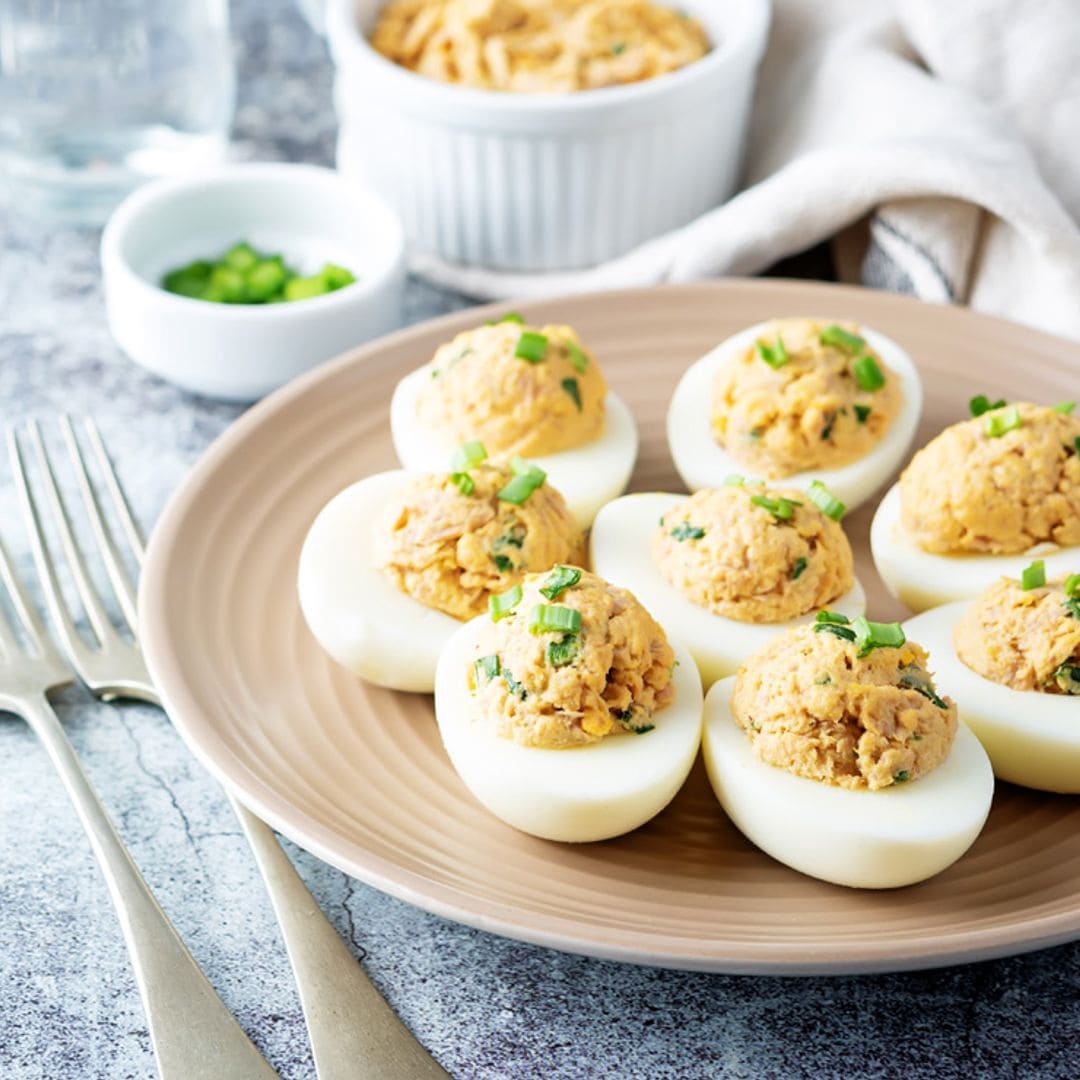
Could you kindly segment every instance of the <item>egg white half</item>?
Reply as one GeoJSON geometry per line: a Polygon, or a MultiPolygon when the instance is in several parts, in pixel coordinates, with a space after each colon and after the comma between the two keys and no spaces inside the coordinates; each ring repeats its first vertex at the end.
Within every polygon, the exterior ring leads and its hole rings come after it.
{"type": "Polygon", "coordinates": [[[877,791],[853,791],[798,776],[759,760],[747,735],[736,723],[729,709],[735,678],[715,683],[706,698],[703,750],[710,782],[721,806],[738,829],[764,852],[801,873],[843,886],[878,889],[899,887],[925,880],[944,870],[968,850],[983,827],[991,805],[994,781],[989,759],[975,736],[961,722],[950,754],[938,768],[918,780],[877,791]]]}
{"type": "Polygon", "coordinates": [[[462,625],[447,644],[438,666],[435,690],[436,715],[443,743],[453,766],[468,789],[491,813],[518,830],[546,839],[570,842],[586,842],[611,838],[634,830],[659,813],[681,788],[696,757],[700,742],[703,695],[696,669],[686,649],[672,643],[678,663],[674,673],[675,701],[654,717],[655,729],[643,734],[614,735],[585,746],[566,749],[545,749],[522,746],[498,735],[476,720],[474,700],[467,683],[469,669],[477,655],[476,645],[480,626],[486,615],[462,625]]]}
{"type": "Polygon", "coordinates": [[[417,475],[398,470],[370,476],[341,491],[319,512],[304,541],[299,562],[298,589],[301,608],[308,625],[320,645],[333,659],[364,680],[392,689],[431,693],[439,656],[448,639],[462,624],[456,619],[421,603],[397,588],[372,562],[372,524],[386,503],[417,475]]]}
{"type": "MultiPolygon", "coordinates": [[[[667,415],[667,437],[676,468],[691,491],[720,486],[731,473],[747,473],[747,468],[714,440],[711,425],[714,380],[722,367],[735,361],[768,329],[764,322],[728,338],[685,371],[672,396],[667,415]]],[[[859,331],[902,383],[903,406],[879,442],[864,457],[839,468],[802,471],[772,482],[805,490],[818,479],[851,510],[867,500],[899,468],[910,447],[921,417],[923,397],[921,379],[909,355],[893,340],[864,327],[859,331]]]]}
{"type": "MultiPolygon", "coordinates": [[[[789,627],[813,622],[817,611],[786,622],[761,625],[720,616],[690,601],[663,577],[650,553],[649,540],[660,519],[686,496],[668,493],[643,493],[624,496],[603,507],[595,520],[590,539],[590,562],[595,573],[613,583],[628,588],[666,629],[686,645],[697,663],[704,687],[709,688],[716,680],[735,673],[744,660],[774,636],[789,627]]],[[[865,593],[858,580],[846,594],[829,604],[829,608],[853,618],[865,613],[865,593]]]]}
{"type": "Polygon", "coordinates": [[[1080,545],[1063,548],[1051,543],[1042,543],[1021,554],[938,554],[925,551],[917,545],[904,528],[901,518],[900,487],[896,483],[884,496],[874,516],[870,532],[870,543],[875,566],[891,594],[915,612],[960,600],[976,598],[1001,576],[1019,579],[1023,569],[1035,559],[1045,559],[1047,580],[1051,580],[1076,572],[1080,565],[1080,545]]]}
{"type": "MultiPolygon", "coordinates": [[[[605,424],[598,438],[588,444],[548,455],[530,456],[528,460],[546,471],[549,484],[562,494],[570,511],[581,526],[587,529],[600,507],[625,490],[637,458],[638,434],[633,414],[621,398],[609,391],[605,398],[605,424]]],[[[426,367],[408,374],[398,384],[393,395],[390,410],[392,437],[397,456],[406,469],[428,472],[445,472],[457,444],[443,434],[421,425],[417,415],[417,402],[421,389],[430,378],[430,369],[426,367]]]]}
{"type": "Polygon", "coordinates": [[[990,757],[996,777],[1027,787],[1057,793],[1080,793],[1080,699],[1072,696],[1019,691],[989,680],[966,666],[956,653],[952,629],[968,607],[968,601],[943,606],[916,616],[904,624],[906,633],[929,651],[938,688],[956,700],[961,718],[977,736],[990,757]]]}

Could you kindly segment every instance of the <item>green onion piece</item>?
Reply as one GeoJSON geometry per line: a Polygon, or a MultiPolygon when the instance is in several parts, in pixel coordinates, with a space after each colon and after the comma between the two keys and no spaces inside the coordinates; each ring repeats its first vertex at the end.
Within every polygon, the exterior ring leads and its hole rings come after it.
{"type": "Polygon", "coordinates": [[[515,311],[511,311],[497,319],[488,320],[486,324],[490,326],[508,322],[519,324],[524,324],[524,319],[522,315],[515,311]]]}
{"type": "Polygon", "coordinates": [[[259,255],[249,243],[241,241],[225,253],[221,260],[223,264],[233,270],[243,273],[253,268],[259,261],[259,255]]]}
{"type": "Polygon", "coordinates": [[[1023,570],[1021,576],[1021,585],[1023,590],[1027,591],[1044,586],[1046,582],[1045,561],[1040,559],[1034,561],[1023,570]]]}
{"type": "Polygon", "coordinates": [[[873,356],[866,354],[854,361],[852,369],[856,382],[863,391],[876,391],[885,386],[885,377],[873,356]]]}
{"type": "Polygon", "coordinates": [[[1018,429],[1022,426],[1022,419],[1018,407],[1014,405],[999,411],[994,411],[987,414],[984,430],[987,436],[994,438],[999,437],[1010,431],[1018,429]]]}
{"type": "Polygon", "coordinates": [[[771,346],[762,339],[758,339],[755,344],[757,356],[774,369],[779,369],[788,363],[790,358],[780,336],[778,334],[775,344],[771,346]]]}
{"type": "Polygon", "coordinates": [[[763,495],[751,495],[750,502],[766,510],[778,520],[783,521],[789,520],[793,517],[794,507],[803,505],[799,502],[779,495],[775,500],[763,495]]]}
{"type": "Polygon", "coordinates": [[[841,520],[846,510],[846,505],[832,494],[822,482],[814,480],[808,491],[808,495],[812,503],[827,516],[836,521],[841,520]]]}
{"type": "Polygon", "coordinates": [[[472,477],[466,472],[451,472],[450,479],[458,488],[462,494],[468,496],[472,495],[475,489],[475,483],[472,477]]]}
{"type": "Polygon", "coordinates": [[[485,676],[488,681],[498,676],[501,672],[501,667],[499,657],[495,654],[491,654],[477,659],[474,663],[474,668],[477,678],[481,675],[485,676]]]}
{"type": "Polygon", "coordinates": [[[451,458],[450,467],[453,472],[465,472],[486,460],[488,455],[482,442],[478,440],[471,440],[460,445],[455,451],[451,458]]]}
{"type": "Polygon", "coordinates": [[[862,351],[865,347],[865,341],[861,336],[853,334],[836,324],[833,324],[824,328],[819,334],[819,342],[824,345],[838,348],[853,355],[862,351]]]}
{"type": "Polygon", "coordinates": [[[549,605],[541,604],[535,606],[530,612],[528,626],[530,633],[535,634],[554,632],[576,634],[581,630],[581,615],[579,611],[573,608],[557,605],[549,605]]]}
{"type": "Polygon", "coordinates": [[[295,301],[312,298],[323,295],[331,291],[326,282],[320,274],[305,277],[294,277],[285,284],[284,297],[286,301],[295,301]]]}
{"type": "Polygon", "coordinates": [[[519,338],[513,354],[517,357],[523,359],[530,363],[539,363],[545,359],[548,347],[548,339],[545,335],[532,331],[524,331],[519,338]]]}
{"type": "Polygon", "coordinates": [[[702,539],[705,535],[705,529],[692,525],[688,522],[684,521],[671,530],[670,535],[679,542],[702,539]]]}
{"type": "Polygon", "coordinates": [[[745,483],[745,477],[740,474],[735,474],[733,473],[726,476],[723,482],[723,486],[732,487],[742,487],[745,483]]]}
{"type": "Polygon", "coordinates": [[[1065,415],[1071,414],[1077,405],[1077,401],[1064,401],[1056,404],[1052,407],[1054,411],[1060,414],[1065,415]]]}
{"type": "Polygon", "coordinates": [[[521,506],[544,482],[546,478],[546,473],[538,467],[527,462],[519,456],[515,455],[511,461],[511,467],[515,475],[511,479],[496,495],[499,500],[521,506]]]}
{"type": "Polygon", "coordinates": [[[895,782],[900,783],[908,781],[910,777],[910,774],[908,770],[901,770],[894,774],[893,778],[895,782]]]}
{"type": "Polygon", "coordinates": [[[614,56],[619,56],[625,51],[627,46],[625,42],[616,42],[611,46],[611,51],[614,56]]]}
{"type": "Polygon", "coordinates": [[[288,273],[280,257],[262,260],[252,267],[247,274],[247,291],[249,302],[269,301],[283,289],[288,279],[288,273]]]}
{"type": "Polygon", "coordinates": [[[969,402],[969,409],[973,418],[976,418],[989,411],[1005,407],[1007,403],[1004,398],[992,403],[986,395],[980,394],[972,398],[969,402]]]}
{"type": "Polygon", "coordinates": [[[581,571],[577,568],[560,565],[556,565],[549,576],[539,590],[542,595],[551,600],[555,600],[563,591],[576,585],[581,580],[581,571]]]}
{"type": "Polygon", "coordinates": [[[523,701],[527,698],[528,694],[522,683],[517,681],[510,670],[504,667],[501,673],[503,678],[507,685],[509,691],[518,698],[523,701]]]}
{"type": "Polygon", "coordinates": [[[1080,573],[1069,575],[1064,584],[1064,591],[1066,596],[1071,597],[1080,596],[1080,573]]]}
{"type": "Polygon", "coordinates": [[[328,287],[328,291],[334,291],[355,282],[356,278],[348,269],[334,263],[325,263],[320,273],[328,287]]]}
{"type": "Polygon", "coordinates": [[[492,558],[499,573],[506,573],[512,570],[514,565],[512,560],[507,556],[503,554],[493,554],[492,558]]]}
{"type": "Polygon", "coordinates": [[[837,417],[837,413],[833,410],[829,415],[825,425],[822,430],[821,435],[822,442],[829,439],[834,428],[837,417]]]}
{"type": "Polygon", "coordinates": [[[1074,451],[1078,457],[1080,455],[1080,436],[1076,436],[1074,439],[1074,451]]]}
{"type": "Polygon", "coordinates": [[[790,576],[793,581],[798,579],[806,569],[807,565],[807,559],[804,557],[799,557],[794,563],[792,567],[790,576]]]}
{"type": "Polygon", "coordinates": [[[585,372],[588,366],[588,357],[575,341],[566,341],[570,361],[575,370],[582,374],[585,372]]]}
{"type": "Polygon", "coordinates": [[[556,668],[568,665],[576,658],[579,648],[580,639],[577,634],[567,633],[559,640],[549,642],[547,649],[547,657],[550,664],[556,668]]]}
{"type": "Polygon", "coordinates": [[[579,385],[577,379],[573,377],[569,377],[561,380],[561,386],[574,402],[579,412],[583,409],[579,385]]]}
{"type": "Polygon", "coordinates": [[[854,404],[854,410],[857,421],[860,424],[865,424],[871,414],[872,410],[870,406],[858,404],[854,404]]]}
{"type": "Polygon", "coordinates": [[[830,622],[819,621],[814,623],[814,632],[827,632],[845,641],[854,642],[855,638],[855,633],[850,627],[830,622]]]}
{"type": "Polygon", "coordinates": [[[818,611],[814,622],[820,624],[825,624],[846,625],[850,624],[850,619],[845,615],[826,609],[818,611]]]}
{"type": "Polygon", "coordinates": [[[872,622],[864,616],[859,616],[850,624],[855,633],[855,640],[859,647],[857,655],[862,658],[869,654],[873,649],[886,647],[897,648],[903,645],[907,639],[900,623],[884,623],[872,622]]]}
{"type": "Polygon", "coordinates": [[[209,261],[199,260],[167,273],[163,278],[162,285],[165,290],[175,294],[191,298],[201,299],[208,284],[213,267],[209,261]]]}
{"type": "Polygon", "coordinates": [[[520,584],[516,584],[504,593],[489,595],[489,612],[494,623],[511,614],[522,597],[522,588],[520,584]]]}

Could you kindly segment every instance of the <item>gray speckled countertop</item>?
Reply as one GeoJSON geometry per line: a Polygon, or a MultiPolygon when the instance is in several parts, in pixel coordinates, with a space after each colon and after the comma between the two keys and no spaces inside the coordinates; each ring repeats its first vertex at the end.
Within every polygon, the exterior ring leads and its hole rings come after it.
{"type": "MultiPolygon", "coordinates": [[[[1080,944],[963,968],[892,976],[822,979],[726,977],[643,969],[569,956],[500,939],[441,920],[357,883],[292,845],[286,845],[312,890],[395,1009],[453,1075],[472,1078],[903,1077],[907,1080],[992,1076],[1073,1080],[1080,1075],[1080,944]]],[[[7,1080],[150,1077],[155,1073],[140,1004],[109,900],[77,821],[41,749],[20,721],[0,718],[0,1075],[7,1080]]],[[[272,913],[248,851],[222,795],[158,710],[137,706],[107,707],[72,689],[57,697],[58,711],[95,784],[164,906],[223,997],[284,1078],[314,1076],[301,1013],[272,913]]],[[[104,324],[94,231],[45,228],[0,211],[0,420],[78,410],[98,417],[138,514],[150,524],[187,469],[239,410],[186,395],[132,367],[116,350],[104,324]]],[[[334,133],[326,53],[287,0],[235,0],[233,7],[241,60],[238,152],[242,157],[330,161],[334,133]]],[[[0,466],[0,533],[29,571],[7,469],[0,466]]],[[[412,283],[411,320],[460,307],[464,301],[412,283]]]]}

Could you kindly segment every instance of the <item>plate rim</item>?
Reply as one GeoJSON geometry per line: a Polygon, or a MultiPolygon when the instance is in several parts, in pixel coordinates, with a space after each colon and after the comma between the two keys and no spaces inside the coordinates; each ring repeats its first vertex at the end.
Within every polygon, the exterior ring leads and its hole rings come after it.
{"type": "MultiPolygon", "coordinates": [[[[656,285],[583,294],[542,295],[473,306],[417,323],[351,349],[290,381],[247,410],[212,442],[171,495],[152,530],[139,588],[138,613],[144,655],[153,680],[161,691],[167,715],[197,759],[227,791],[283,835],[331,865],[381,891],[438,916],[511,939],[596,958],[664,968],[733,974],[817,976],[880,973],[926,969],[1016,955],[1080,939],[1080,889],[1075,895],[1073,908],[981,930],[974,928],[920,938],[917,948],[906,943],[900,954],[886,942],[860,941],[857,957],[844,955],[857,947],[852,942],[792,946],[766,939],[727,945],[724,957],[692,955],[695,942],[687,938],[687,951],[646,949],[575,933],[576,922],[559,916],[545,916],[551,930],[539,930],[512,918],[515,906],[485,899],[483,912],[469,909],[456,892],[347,841],[348,855],[330,841],[340,835],[301,814],[305,826],[288,817],[289,801],[251,773],[218,736],[211,717],[202,716],[201,732],[190,723],[185,711],[201,712],[184,689],[177,659],[168,655],[164,596],[168,567],[185,514],[210,475],[254,432],[313,387],[392,348],[440,331],[454,333],[505,309],[540,303],[616,303],[664,291],[736,300],[747,291],[785,293],[793,286],[822,297],[824,306],[863,299],[871,291],[876,302],[901,311],[928,304],[914,297],[834,283],[780,278],[729,278],[699,282],[656,285]]],[[[948,304],[931,304],[939,318],[963,323],[995,323],[1014,332],[1021,324],[948,304]]],[[[1024,332],[1074,357],[1080,368],[1080,344],[1023,325],[1024,332]]]]}

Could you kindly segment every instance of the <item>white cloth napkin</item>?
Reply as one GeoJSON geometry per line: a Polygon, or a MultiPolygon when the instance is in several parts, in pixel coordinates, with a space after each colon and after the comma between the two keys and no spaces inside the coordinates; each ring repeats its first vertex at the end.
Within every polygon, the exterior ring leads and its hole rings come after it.
{"type": "Polygon", "coordinates": [[[759,272],[781,258],[833,237],[841,277],[934,300],[961,303],[1080,339],[1080,0],[776,0],[771,42],[760,74],[743,191],[708,214],[609,263],[582,272],[514,274],[448,264],[430,256],[414,255],[414,269],[432,280],[478,297],[532,296],[759,272]]]}

